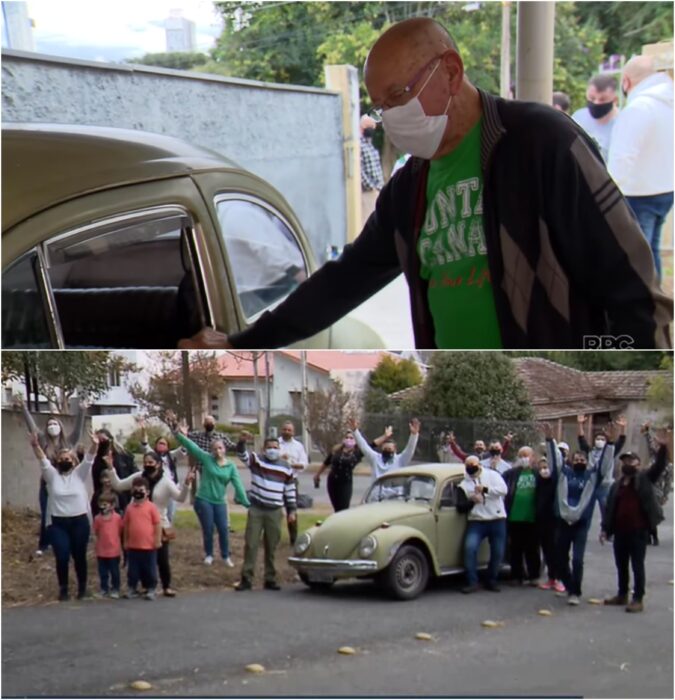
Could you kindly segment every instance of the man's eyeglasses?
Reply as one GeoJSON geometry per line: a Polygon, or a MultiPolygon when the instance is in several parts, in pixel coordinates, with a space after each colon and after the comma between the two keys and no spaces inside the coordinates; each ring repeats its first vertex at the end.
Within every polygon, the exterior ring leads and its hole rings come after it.
{"type": "MultiPolygon", "coordinates": [[[[397,103],[407,94],[409,94],[424,74],[433,63],[441,58],[443,54],[434,57],[422,67],[405,87],[396,90],[390,94],[385,103],[386,104],[393,102],[397,103]]],[[[387,107],[375,107],[368,112],[368,116],[378,123],[382,122],[382,113],[387,107]]],[[[395,104],[391,106],[397,106],[395,104]]]]}

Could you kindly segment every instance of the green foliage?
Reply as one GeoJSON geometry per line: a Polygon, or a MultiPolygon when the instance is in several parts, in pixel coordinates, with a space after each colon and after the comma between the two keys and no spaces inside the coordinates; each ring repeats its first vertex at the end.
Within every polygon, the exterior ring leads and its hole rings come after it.
{"type": "MultiPolygon", "coordinates": [[[[604,37],[603,49],[606,55],[622,54],[628,59],[635,54],[640,54],[643,45],[665,41],[673,42],[673,2],[578,2],[574,4],[576,14],[586,24],[600,29],[604,37]]],[[[562,3],[556,5],[557,12],[562,3]]]]}
{"type": "Polygon", "coordinates": [[[363,403],[363,409],[365,413],[371,413],[380,414],[396,412],[397,408],[389,398],[387,392],[382,388],[369,385],[364,392],[363,403]]]}
{"type": "Polygon", "coordinates": [[[526,421],[532,419],[533,413],[524,384],[517,375],[512,362],[506,354],[485,352],[454,352],[435,354],[420,396],[411,408],[419,415],[460,418],[485,418],[506,421],[526,421]]]}
{"type": "Polygon", "coordinates": [[[668,355],[662,358],[660,369],[668,371],[668,376],[664,377],[656,377],[650,383],[647,393],[647,399],[649,406],[653,409],[658,411],[660,415],[671,427],[673,423],[673,359],[672,355],[668,355]]]}
{"type": "Polygon", "coordinates": [[[385,355],[371,373],[369,379],[370,386],[381,389],[388,394],[416,385],[422,382],[422,375],[418,366],[413,360],[407,359],[398,360],[390,355],[385,355]]]}
{"type": "Polygon", "coordinates": [[[161,67],[179,70],[190,70],[207,62],[209,57],[206,54],[198,52],[166,52],[164,53],[148,53],[139,58],[127,59],[126,62],[136,64],[161,67]]]}
{"type": "Polygon", "coordinates": [[[33,381],[37,383],[38,392],[44,396],[63,413],[67,413],[70,399],[77,393],[80,400],[97,398],[109,390],[109,379],[112,372],[120,373],[135,370],[134,366],[109,351],[64,351],[47,352],[25,351],[5,351],[2,356],[2,381],[22,379],[27,371],[33,381]]]}
{"type": "Polygon", "coordinates": [[[600,351],[596,352],[578,351],[551,351],[529,352],[514,352],[511,356],[526,357],[538,357],[550,360],[566,366],[585,371],[651,370],[660,368],[665,359],[669,357],[669,353],[657,351],[600,351]]]}

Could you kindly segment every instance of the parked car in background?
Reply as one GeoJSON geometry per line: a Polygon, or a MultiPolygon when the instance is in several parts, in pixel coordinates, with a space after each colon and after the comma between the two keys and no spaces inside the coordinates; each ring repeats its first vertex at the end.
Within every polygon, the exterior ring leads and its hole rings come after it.
{"type": "MultiPolygon", "coordinates": [[[[463,544],[466,516],[456,511],[456,491],[464,473],[463,465],[427,464],[397,470],[377,479],[364,496],[362,504],[334,514],[299,536],[289,563],[297,570],[302,581],[312,588],[327,588],[340,579],[355,578],[370,578],[397,599],[413,599],[425,590],[430,578],[463,572],[463,544]]],[[[479,551],[479,566],[485,566],[489,558],[489,550],[485,541],[479,551]]]]}
{"type": "MultiPolygon", "coordinates": [[[[4,124],[2,132],[2,348],[175,348],[179,339],[189,337],[207,325],[229,334],[243,329],[280,302],[316,269],[316,262],[299,221],[283,197],[266,182],[214,152],[168,136],[108,127],[37,124],[4,124]]],[[[307,348],[379,348],[384,343],[364,323],[348,318],[301,344],[307,348]]]]}

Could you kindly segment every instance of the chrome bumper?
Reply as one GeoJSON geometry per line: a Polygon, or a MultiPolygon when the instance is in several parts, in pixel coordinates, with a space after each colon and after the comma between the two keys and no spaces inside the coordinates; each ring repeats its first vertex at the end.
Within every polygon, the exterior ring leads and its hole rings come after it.
{"type": "Polygon", "coordinates": [[[289,557],[287,562],[301,572],[315,572],[328,573],[338,575],[359,575],[377,572],[378,568],[377,562],[370,560],[344,560],[322,559],[314,559],[299,557],[289,557]]]}

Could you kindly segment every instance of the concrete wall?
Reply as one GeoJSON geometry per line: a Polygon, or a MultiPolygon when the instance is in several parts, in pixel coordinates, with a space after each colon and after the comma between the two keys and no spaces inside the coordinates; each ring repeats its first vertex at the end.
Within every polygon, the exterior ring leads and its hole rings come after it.
{"type": "MultiPolygon", "coordinates": [[[[39,511],[38,497],[40,474],[40,467],[28,442],[26,426],[21,412],[13,409],[2,409],[1,483],[2,487],[2,506],[29,507],[39,511]]],[[[58,416],[68,434],[74,427],[74,416],[58,416]]],[[[34,415],[35,422],[42,431],[45,427],[47,414],[34,415]]],[[[91,420],[88,416],[85,421],[85,435],[91,420]]]]}
{"type": "Polygon", "coordinates": [[[252,81],[141,66],[104,64],[12,51],[2,51],[2,119],[6,122],[54,122],[122,127],[168,134],[220,152],[267,180],[283,194],[296,212],[312,244],[317,259],[322,263],[327,245],[343,246],[346,240],[344,165],[342,142],[341,97],[336,93],[321,89],[269,84],[252,81]]]}

